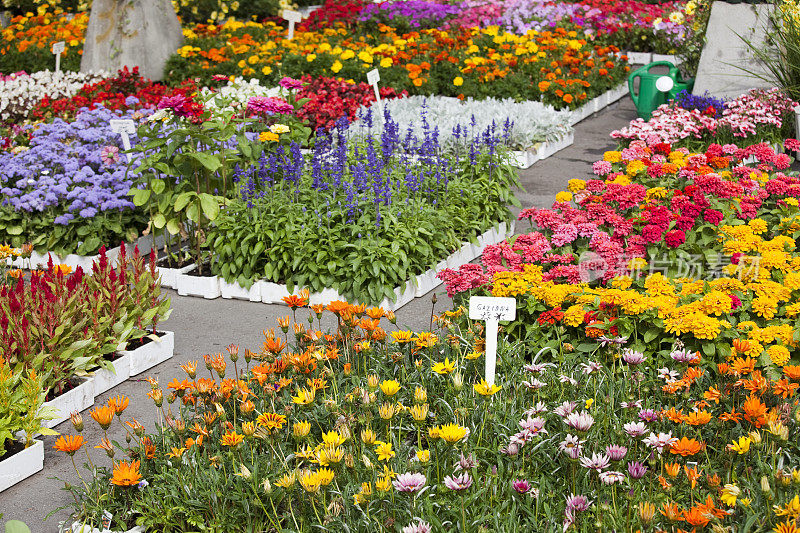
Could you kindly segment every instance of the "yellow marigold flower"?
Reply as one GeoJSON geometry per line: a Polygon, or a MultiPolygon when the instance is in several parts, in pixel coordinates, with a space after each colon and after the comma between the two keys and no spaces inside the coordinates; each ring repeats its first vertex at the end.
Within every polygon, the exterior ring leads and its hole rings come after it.
{"type": "Polygon", "coordinates": [[[392,396],[396,394],[400,389],[400,384],[395,380],[384,380],[380,385],[381,391],[387,396],[392,396]]]}
{"type": "Polygon", "coordinates": [[[313,62],[316,58],[317,57],[316,54],[312,54],[314,53],[306,55],[306,61],[310,63],[311,62],[313,62]]]}
{"type": "Polygon", "coordinates": [[[763,219],[757,218],[749,221],[748,224],[752,229],[754,234],[758,235],[763,233],[767,231],[767,223],[763,219]]]}
{"type": "Polygon", "coordinates": [[[266,76],[270,75],[272,72],[272,68],[269,66],[263,66],[261,70],[262,74],[266,76]]]}
{"type": "Polygon", "coordinates": [[[606,151],[604,154],[603,159],[606,161],[613,163],[617,163],[621,161],[621,153],[618,151],[606,151]]]}
{"type": "Polygon", "coordinates": [[[338,60],[337,60],[331,65],[330,70],[334,73],[339,73],[343,67],[343,64],[338,60]]]}
{"type": "Polygon", "coordinates": [[[373,57],[369,52],[362,50],[363,51],[359,52],[358,57],[361,61],[368,64],[372,64],[373,62],[373,57]]]}
{"type": "Polygon", "coordinates": [[[483,396],[490,396],[501,390],[501,386],[494,384],[490,385],[483,378],[480,383],[473,384],[474,390],[479,394],[483,396]]]}
{"type": "Polygon", "coordinates": [[[463,85],[464,81],[462,77],[460,76],[458,76],[453,79],[453,85],[457,87],[459,87],[463,85]]]}

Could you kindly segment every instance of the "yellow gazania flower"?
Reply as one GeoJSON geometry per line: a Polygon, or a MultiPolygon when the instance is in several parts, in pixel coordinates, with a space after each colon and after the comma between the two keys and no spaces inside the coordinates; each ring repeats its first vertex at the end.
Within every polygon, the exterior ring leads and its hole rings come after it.
{"type": "Polygon", "coordinates": [[[310,470],[303,470],[299,477],[300,486],[301,485],[305,491],[312,494],[318,492],[321,485],[321,478],[318,473],[310,470]]]}
{"type": "Polygon", "coordinates": [[[385,493],[389,491],[391,487],[391,478],[387,477],[381,477],[376,480],[375,488],[378,492],[385,493]]]}
{"type": "Polygon", "coordinates": [[[415,421],[421,422],[426,420],[428,413],[429,407],[427,403],[422,404],[417,404],[410,408],[410,411],[415,421]]]}
{"type": "Polygon", "coordinates": [[[342,444],[347,440],[345,437],[338,432],[333,430],[322,434],[322,441],[324,445],[340,446],[342,444]]]}
{"type": "Polygon", "coordinates": [[[446,374],[452,372],[455,368],[455,362],[450,362],[448,357],[446,357],[445,361],[437,363],[433,365],[432,370],[438,374],[446,374]]]}
{"type": "Polygon", "coordinates": [[[450,444],[453,444],[464,438],[468,435],[468,429],[457,424],[445,424],[447,425],[442,425],[437,428],[439,437],[450,444]]]}
{"type": "Polygon", "coordinates": [[[384,380],[380,385],[381,391],[387,396],[392,396],[396,394],[400,389],[400,384],[395,380],[384,380]]]}
{"type": "Polygon", "coordinates": [[[361,431],[361,439],[364,444],[370,445],[374,443],[376,439],[376,434],[372,429],[368,428],[361,431]]]}
{"type": "Polygon", "coordinates": [[[320,468],[317,472],[318,477],[321,486],[326,486],[330,484],[333,480],[335,475],[333,471],[327,468],[320,468]]]}
{"type": "Polygon", "coordinates": [[[726,484],[723,488],[720,498],[727,505],[731,507],[735,506],[737,498],[741,493],[741,491],[736,485],[732,484],[726,484]]]}
{"type": "Polygon", "coordinates": [[[749,437],[743,437],[740,437],[738,441],[733,441],[733,443],[728,445],[728,449],[736,452],[741,455],[748,452],[752,441],[749,437]]]}
{"type": "Polygon", "coordinates": [[[473,351],[465,355],[465,359],[469,360],[473,360],[477,359],[483,355],[483,353],[478,351],[473,351]]]}
{"type": "Polygon", "coordinates": [[[221,444],[225,446],[234,447],[238,446],[244,439],[244,435],[240,435],[233,431],[234,432],[229,432],[224,435],[221,440],[221,444]]]}
{"type": "Polygon", "coordinates": [[[777,505],[773,507],[776,516],[788,516],[793,519],[797,519],[800,514],[800,496],[795,495],[793,499],[788,502],[783,506],[777,506],[777,505]]]}
{"type": "Polygon", "coordinates": [[[416,457],[420,462],[424,464],[430,461],[430,450],[418,450],[416,453],[416,457]]]}
{"type": "Polygon", "coordinates": [[[390,333],[390,334],[393,339],[395,343],[402,344],[412,341],[411,340],[414,334],[410,331],[395,331],[390,333]]]}
{"type": "Polygon", "coordinates": [[[388,403],[383,403],[379,408],[379,416],[384,420],[389,420],[393,417],[396,412],[394,404],[388,403]]]}
{"type": "Polygon", "coordinates": [[[309,434],[311,427],[310,423],[307,421],[302,421],[294,423],[293,428],[293,437],[299,439],[306,437],[309,434]]]}
{"type": "Polygon", "coordinates": [[[490,396],[501,390],[501,386],[495,384],[489,385],[483,378],[480,383],[474,384],[474,390],[479,394],[483,396],[490,396]]]}
{"type": "Polygon", "coordinates": [[[315,392],[316,392],[313,388],[309,389],[303,388],[299,388],[296,396],[292,397],[293,403],[300,405],[305,405],[309,404],[313,402],[315,398],[315,392]]]}
{"type": "Polygon", "coordinates": [[[344,450],[340,447],[325,445],[318,450],[317,455],[317,460],[321,466],[327,466],[331,464],[338,464],[344,458],[344,450]]]}
{"type": "Polygon", "coordinates": [[[387,461],[394,457],[396,454],[392,449],[392,444],[380,441],[375,441],[376,448],[375,452],[377,455],[379,460],[387,461]]]}

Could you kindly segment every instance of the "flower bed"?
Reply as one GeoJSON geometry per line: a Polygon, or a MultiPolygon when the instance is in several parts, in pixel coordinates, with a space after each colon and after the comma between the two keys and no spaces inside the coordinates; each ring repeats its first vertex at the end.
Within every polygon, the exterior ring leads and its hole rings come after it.
{"type": "Polygon", "coordinates": [[[133,180],[127,171],[127,160],[119,153],[122,148],[120,136],[112,132],[109,123],[110,118],[136,118],[150,112],[145,109],[119,114],[101,107],[79,114],[73,123],[61,119],[26,130],[31,132],[29,146],[22,145],[8,152],[0,152],[0,192],[3,198],[0,240],[18,247],[30,242],[36,250],[64,255],[71,253],[92,255],[104,244],[134,241],[147,224],[143,214],[135,211],[127,194],[133,180]]]}
{"type": "Polygon", "coordinates": [[[734,143],[746,145],[764,142],[779,142],[787,136],[793,134],[794,107],[798,105],[777,88],[768,90],[753,90],[737,98],[724,102],[711,98],[698,97],[684,94],[673,104],[664,104],[654,111],[651,120],[635,119],[628,127],[612,132],[611,136],[624,142],[636,139],[652,142],[656,140],[700,150],[711,142],[722,144],[734,143]]]}
{"type": "MultiPolygon", "coordinates": [[[[45,70],[28,75],[24,72],[15,73],[6,77],[0,81],[0,118],[3,122],[20,127],[20,123],[29,117],[32,110],[38,106],[44,100],[68,98],[78,93],[85,84],[97,82],[108,75],[104,73],[78,73],[66,71],[56,72],[45,70]]],[[[6,142],[4,148],[10,144],[6,142]]]]}
{"type": "Polygon", "coordinates": [[[149,264],[135,249],[133,256],[127,256],[123,247],[114,268],[106,259],[103,249],[89,277],[79,268],[72,273],[68,267],[50,265],[45,271],[32,271],[29,282],[21,277],[11,286],[0,286],[0,358],[26,371],[33,371],[41,377],[42,389],[50,399],[70,390],[76,373],[91,371],[98,367],[112,369],[110,358],[129,340],[141,338],[169,315],[169,300],[162,298],[154,268],[155,256],[151,254],[149,264]]]}
{"type": "MultiPolygon", "coordinates": [[[[329,312],[339,327],[329,335],[302,324],[306,299],[290,300],[297,324],[288,316],[279,323],[284,335],[266,330],[263,346],[253,352],[231,344],[224,353],[205,357],[206,371],[193,360],[182,366],[187,376],[166,385],[153,380],[149,395],[164,419],[151,434],[137,421],[118,422],[130,439],[123,459],[99,466],[87,487],[71,484],[76,499],[74,519],[97,524],[106,509],[113,515],[112,529],[124,530],[136,524],[166,532],[187,530],[196,521],[224,531],[234,528],[313,530],[323,524],[330,529],[373,530],[388,521],[409,533],[474,528],[551,530],[588,527],[610,530],[719,526],[755,521],[765,528],[793,522],[798,425],[792,412],[799,367],[785,367],[785,376],[767,377],[747,366],[746,345],[738,345],[731,364],[719,364],[673,342],[648,355],[618,343],[579,352],[563,344],[555,364],[542,351],[531,360],[520,355],[521,345],[500,344],[497,385],[484,382],[480,329],[459,327],[463,308],[436,319],[443,329],[434,332],[384,331],[395,318],[382,310],[338,302],[308,310],[311,326],[329,312]],[[777,453],[785,459],[779,467],[771,460],[777,453]],[[186,498],[184,486],[197,498],[186,498]]],[[[105,430],[129,403],[115,400],[96,417],[105,430]]],[[[80,435],[61,438],[55,447],[72,455],[88,444],[80,435]]]]}
{"type": "Polygon", "coordinates": [[[296,32],[294,40],[275,44],[285,30],[272,24],[230,22],[220,26],[200,26],[186,31],[186,43],[168,63],[166,70],[170,79],[198,78],[207,83],[215,74],[252,76],[273,84],[282,76],[323,76],[334,75],[363,81],[367,71],[377,67],[381,72],[381,84],[412,94],[431,94],[482,98],[492,96],[529,100],[540,100],[557,108],[574,108],[619,84],[629,68],[614,55],[619,49],[591,45],[577,35],[563,30],[521,36],[489,30],[454,29],[449,31],[427,30],[404,35],[382,26],[383,32],[354,38],[344,29],[321,32],[296,32]],[[499,53],[494,40],[501,40],[499,53]]]}
{"type": "Polygon", "coordinates": [[[54,68],[55,60],[50,48],[54,42],[64,41],[65,48],[61,58],[61,66],[62,70],[79,71],[84,37],[89,18],[89,13],[68,14],[59,9],[55,12],[49,14],[46,10],[36,15],[15,16],[0,34],[0,72],[8,74],[20,71],[35,72],[54,68]]]}

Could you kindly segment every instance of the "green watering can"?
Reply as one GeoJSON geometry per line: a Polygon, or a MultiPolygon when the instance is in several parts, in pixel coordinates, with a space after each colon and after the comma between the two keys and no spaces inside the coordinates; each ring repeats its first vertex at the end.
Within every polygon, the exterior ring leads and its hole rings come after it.
{"type": "Polygon", "coordinates": [[[677,67],[668,61],[657,61],[644,66],[632,72],[628,78],[629,91],[640,117],[645,120],[649,120],[653,111],[661,105],[674,98],[682,90],[691,91],[694,83],[694,78],[683,80],[677,67]],[[657,66],[665,66],[669,68],[669,74],[654,74],[649,71],[657,66]],[[640,79],[638,93],[634,94],[634,82],[636,78],[640,79]]]}

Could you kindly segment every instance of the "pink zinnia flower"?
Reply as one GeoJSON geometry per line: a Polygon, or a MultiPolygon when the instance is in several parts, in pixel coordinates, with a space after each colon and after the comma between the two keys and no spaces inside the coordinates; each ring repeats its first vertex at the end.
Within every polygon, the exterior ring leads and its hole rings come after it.
{"type": "Polygon", "coordinates": [[[303,81],[299,80],[288,77],[284,77],[279,81],[279,85],[283,88],[292,90],[299,89],[303,88],[303,81]]]}
{"type": "Polygon", "coordinates": [[[677,229],[667,232],[665,236],[665,241],[668,246],[672,248],[677,248],[684,243],[686,239],[685,234],[682,230],[677,229]]]}
{"type": "Polygon", "coordinates": [[[104,146],[101,151],[101,160],[105,165],[110,166],[115,163],[119,162],[119,148],[115,146],[104,146]]]}

